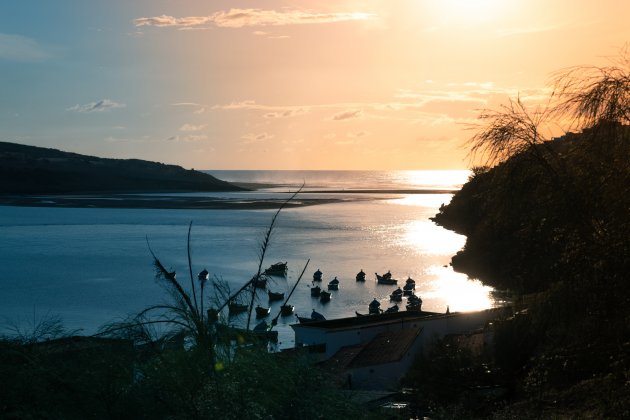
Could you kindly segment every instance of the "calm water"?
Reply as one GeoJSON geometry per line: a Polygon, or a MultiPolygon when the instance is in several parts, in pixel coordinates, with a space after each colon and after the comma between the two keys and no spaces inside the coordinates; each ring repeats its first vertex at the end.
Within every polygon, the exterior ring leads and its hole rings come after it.
{"type": "MultiPolygon", "coordinates": [[[[154,279],[151,258],[146,241],[147,237],[156,254],[167,267],[177,271],[179,279],[188,285],[186,243],[188,223],[192,221],[192,257],[194,274],[205,268],[236,290],[256,272],[258,253],[264,232],[275,212],[268,210],[195,210],[83,209],[0,207],[0,262],[3,268],[0,298],[0,319],[7,325],[19,325],[25,328],[49,314],[59,315],[69,329],[82,329],[82,333],[93,333],[101,325],[165,300],[166,293],[154,279]]],[[[492,307],[489,288],[452,271],[448,265],[452,255],[464,245],[465,238],[434,225],[430,220],[441,204],[450,201],[451,194],[325,194],[324,196],[350,200],[337,203],[287,209],[280,214],[264,266],[279,261],[289,262],[288,279],[277,279],[268,287],[274,291],[289,291],[309,258],[310,262],[305,276],[290,299],[298,315],[308,316],[313,308],[329,318],[353,316],[355,311],[366,312],[370,301],[376,297],[384,308],[392,305],[388,297],[394,287],[375,284],[374,273],[391,270],[402,286],[408,275],[414,278],[425,310],[444,311],[449,304],[451,312],[492,307]],[[336,275],[341,281],[340,290],[333,292],[332,301],[324,305],[310,297],[309,288],[313,272],[319,268],[324,274],[324,285],[336,275]],[[360,268],[369,274],[366,283],[356,283],[354,277],[360,268]],[[357,196],[371,200],[356,201],[357,196]]],[[[222,179],[243,182],[271,182],[287,186],[255,192],[227,194],[235,199],[285,195],[304,181],[309,188],[349,189],[428,188],[437,189],[462,185],[468,172],[458,171],[345,172],[331,171],[208,171],[222,179]]],[[[293,346],[293,333],[289,326],[296,318],[279,318],[280,347],[293,346]]],[[[233,324],[244,324],[246,315],[230,319],[233,324]]],[[[259,294],[261,304],[267,305],[266,292],[259,294]]],[[[272,304],[273,317],[279,309],[280,302],[272,304]]],[[[305,196],[323,197],[305,192],[305,196]]]]}

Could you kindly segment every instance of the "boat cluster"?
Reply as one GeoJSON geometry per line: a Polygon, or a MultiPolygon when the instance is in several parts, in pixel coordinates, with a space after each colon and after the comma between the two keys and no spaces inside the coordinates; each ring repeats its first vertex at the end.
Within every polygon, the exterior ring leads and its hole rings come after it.
{"type": "MultiPolygon", "coordinates": [[[[398,303],[402,302],[404,297],[408,298],[405,307],[407,311],[421,311],[422,299],[415,294],[415,281],[409,277],[402,288],[398,286],[389,296],[394,305],[384,310],[380,308],[380,303],[376,298],[369,304],[368,311],[369,315],[385,313],[394,313],[400,310],[398,303]]],[[[313,274],[310,290],[311,297],[316,298],[323,303],[329,302],[332,295],[331,291],[339,291],[340,281],[336,276],[329,281],[325,289],[319,285],[323,280],[323,273],[318,268],[313,274]]],[[[287,273],[287,262],[282,262],[274,263],[260,275],[252,278],[251,283],[254,287],[266,289],[269,276],[280,276],[285,277],[287,273]]],[[[280,316],[289,316],[294,313],[295,307],[287,303],[297,283],[285,298],[285,292],[275,292],[267,289],[269,303],[277,301],[283,301],[280,310],[280,316]]],[[[249,310],[249,305],[238,302],[235,298],[228,303],[229,314],[234,315],[249,310]]],[[[377,284],[388,285],[398,285],[398,280],[393,277],[390,271],[382,275],[375,273],[377,284]]],[[[256,305],[255,309],[256,317],[260,319],[269,316],[271,312],[271,306],[256,305]]],[[[313,310],[310,318],[298,317],[299,322],[309,322],[326,319],[323,315],[313,310]]],[[[361,269],[355,276],[356,282],[366,282],[366,273],[361,269]]],[[[356,311],[357,317],[366,315],[356,311]]]]}

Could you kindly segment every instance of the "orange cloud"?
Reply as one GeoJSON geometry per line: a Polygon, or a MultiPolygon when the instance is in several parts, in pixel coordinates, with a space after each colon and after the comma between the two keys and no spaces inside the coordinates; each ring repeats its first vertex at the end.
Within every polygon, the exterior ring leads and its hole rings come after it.
{"type": "Polygon", "coordinates": [[[227,11],[220,11],[207,16],[191,16],[179,18],[167,15],[151,17],[142,17],[134,19],[135,26],[175,27],[183,29],[209,25],[226,28],[235,28],[265,26],[277,26],[330,23],[349,21],[357,21],[373,19],[375,14],[359,12],[341,13],[320,13],[311,11],[293,10],[282,11],[255,9],[231,9],[227,11]]]}

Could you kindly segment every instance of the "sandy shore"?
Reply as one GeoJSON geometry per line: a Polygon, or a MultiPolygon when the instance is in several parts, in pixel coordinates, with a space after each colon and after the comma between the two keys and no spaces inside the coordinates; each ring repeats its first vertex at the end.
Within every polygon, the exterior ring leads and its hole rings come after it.
{"type": "MultiPolygon", "coordinates": [[[[190,197],[165,193],[163,195],[125,194],[106,194],[26,195],[14,195],[0,196],[0,205],[11,206],[85,208],[124,208],[163,209],[276,209],[286,200],[282,198],[242,198],[190,197]]],[[[376,200],[382,197],[365,197],[364,194],[378,195],[382,194],[385,199],[386,195],[407,194],[436,194],[453,193],[453,190],[366,190],[326,190],[308,191],[303,194],[344,194],[338,198],[304,198],[299,196],[286,205],[289,207],[300,207],[340,202],[376,200]]],[[[287,198],[294,189],[287,189],[287,198]]],[[[255,184],[248,184],[250,188],[255,184]]],[[[255,185],[262,188],[260,184],[255,185]]]]}

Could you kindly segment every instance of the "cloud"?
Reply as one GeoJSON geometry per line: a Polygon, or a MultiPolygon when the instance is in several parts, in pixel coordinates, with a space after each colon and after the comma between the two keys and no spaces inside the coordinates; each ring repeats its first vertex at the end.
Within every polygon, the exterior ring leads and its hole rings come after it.
{"type": "Polygon", "coordinates": [[[257,134],[249,133],[247,134],[240,137],[246,141],[242,142],[245,144],[249,144],[263,142],[270,139],[274,137],[274,136],[265,132],[263,133],[257,134]]]}
{"type": "Polygon", "coordinates": [[[188,124],[186,123],[179,128],[180,131],[192,132],[193,131],[200,131],[204,129],[207,125],[208,124],[196,125],[188,124]]]}
{"type": "Polygon", "coordinates": [[[103,99],[96,102],[92,102],[87,104],[81,105],[75,105],[66,109],[68,111],[72,111],[84,113],[87,112],[98,112],[107,111],[111,109],[118,108],[123,108],[127,105],[120,103],[118,103],[108,99],[103,99]]]}
{"type": "Polygon", "coordinates": [[[368,136],[372,135],[371,134],[371,132],[367,131],[363,130],[365,131],[353,132],[346,133],[347,137],[354,138],[360,138],[368,136]]]}
{"type": "Polygon", "coordinates": [[[192,102],[181,102],[179,103],[175,103],[171,104],[172,106],[181,107],[193,107],[198,108],[192,112],[195,114],[203,114],[206,110],[207,106],[205,105],[192,102]]]}
{"type": "Polygon", "coordinates": [[[246,101],[235,102],[225,105],[216,105],[212,107],[212,109],[231,110],[249,110],[268,111],[263,116],[268,119],[279,118],[286,118],[307,113],[309,112],[308,107],[300,106],[276,106],[259,104],[252,100],[244,100],[246,101]]]}
{"type": "Polygon", "coordinates": [[[292,108],[288,109],[277,111],[266,113],[264,114],[264,118],[272,119],[275,118],[287,118],[306,113],[306,110],[303,108],[292,108]]]}
{"type": "Polygon", "coordinates": [[[42,47],[33,39],[18,35],[6,34],[0,33],[0,59],[18,62],[40,62],[49,59],[52,55],[42,47]]]}
{"type": "Polygon", "coordinates": [[[274,10],[250,9],[232,9],[225,11],[220,11],[210,15],[202,16],[175,17],[167,15],[152,17],[141,17],[134,20],[135,26],[175,27],[181,29],[187,29],[211,25],[223,28],[230,28],[278,26],[331,23],[351,21],[362,21],[375,18],[375,14],[359,12],[349,12],[325,13],[302,10],[284,10],[280,11],[274,10]]]}
{"type": "Polygon", "coordinates": [[[335,114],[331,117],[332,120],[339,121],[345,120],[354,119],[362,117],[363,113],[364,112],[360,109],[358,110],[348,110],[335,114]]]}
{"type": "Polygon", "coordinates": [[[183,136],[177,135],[167,138],[167,141],[178,142],[195,142],[204,141],[208,139],[208,135],[185,135],[183,136]]]}

